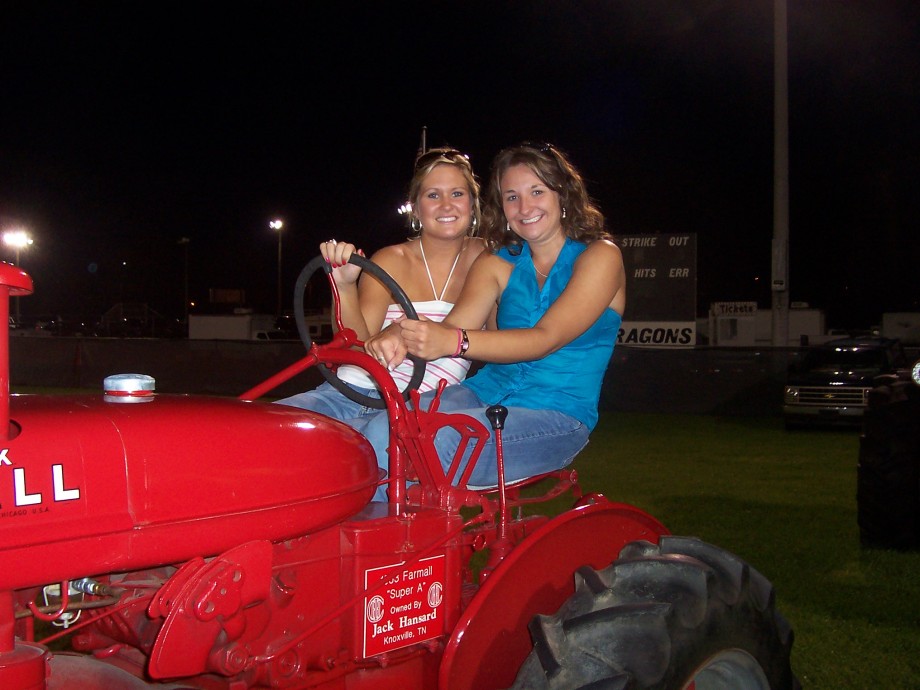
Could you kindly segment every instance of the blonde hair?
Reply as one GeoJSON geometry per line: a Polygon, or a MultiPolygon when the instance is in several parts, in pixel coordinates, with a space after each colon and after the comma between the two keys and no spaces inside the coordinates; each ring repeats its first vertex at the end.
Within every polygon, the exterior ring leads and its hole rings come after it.
{"type": "Polygon", "coordinates": [[[467,184],[471,199],[471,224],[468,232],[469,236],[475,236],[482,223],[481,198],[481,190],[469,160],[468,156],[453,148],[446,147],[430,149],[416,159],[414,174],[409,184],[407,195],[412,208],[408,215],[412,232],[410,236],[415,237],[421,235],[421,224],[415,211],[424,180],[437,165],[449,165],[457,168],[463,176],[467,184]]]}

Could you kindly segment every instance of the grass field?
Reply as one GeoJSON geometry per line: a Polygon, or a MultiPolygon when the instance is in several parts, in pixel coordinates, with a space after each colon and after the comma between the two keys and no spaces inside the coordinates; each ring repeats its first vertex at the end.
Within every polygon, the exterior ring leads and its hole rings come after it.
{"type": "Polygon", "coordinates": [[[859,450],[859,432],[825,430],[788,433],[779,419],[728,418],[620,413],[603,415],[588,447],[575,462],[583,487],[644,509],[662,521],[673,534],[693,535],[737,554],[770,579],[776,587],[778,607],[794,628],[793,668],[804,688],[871,690],[920,689],[920,554],[861,549],[856,518],[856,468],[859,450]]]}

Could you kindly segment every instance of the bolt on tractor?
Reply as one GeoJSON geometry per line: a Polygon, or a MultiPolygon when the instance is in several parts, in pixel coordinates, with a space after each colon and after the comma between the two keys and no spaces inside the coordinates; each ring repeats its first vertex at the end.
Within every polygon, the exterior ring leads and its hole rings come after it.
{"type": "MultiPolygon", "coordinates": [[[[235,399],[157,394],[152,378],[130,373],[108,377],[98,395],[9,395],[9,333],[0,334],[0,683],[4,690],[77,690],[306,688],[487,690],[494,688],[697,688],[785,689],[798,686],[790,666],[792,631],[775,609],[772,585],[737,556],[693,538],[671,536],[659,521],[638,509],[582,490],[572,468],[514,483],[504,482],[501,447],[504,407],[490,408],[491,430],[467,416],[439,413],[437,396],[428,409],[420,409],[418,391],[399,391],[386,369],[367,355],[336,313],[340,328],[331,343],[315,345],[303,328],[307,356],[235,399]],[[381,472],[369,442],[350,426],[319,414],[267,401],[267,394],[282,382],[315,365],[330,381],[341,364],[360,365],[376,379],[390,423],[389,471],[381,472]],[[497,486],[472,489],[466,484],[489,433],[496,438],[497,486]],[[445,427],[462,436],[458,457],[441,464],[432,439],[445,427]],[[547,502],[565,496],[571,508],[550,518],[547,502]],[[387,484],[388,502],[370,500],[382,481],[387,484]]],[[[0,264],[0,319],[8,318],[10,296],[31,294],[32,278],[11,264],[0,264]]],[[[351,260],[385,283],[411,318],[416,314],[405,294],[382,270],[359,256],[351,260]]],[[[300,273],[294,300],[301,313],[306,282],[324,263],[319,256],[300,273]]]]}

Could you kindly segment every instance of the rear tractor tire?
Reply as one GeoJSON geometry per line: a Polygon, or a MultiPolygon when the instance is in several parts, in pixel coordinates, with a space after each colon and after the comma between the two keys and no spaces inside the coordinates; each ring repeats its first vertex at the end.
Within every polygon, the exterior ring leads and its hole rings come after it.
{"type": "Polygon", "coordinates": [[[792,690],[799,687],[790,667],[790,655],[793,636],[791,628],[774,607],[774,589],[765,577],[734,555],[694,538],[665,536],[657,546],[645,541],[628,544],[614,563],[599,572],[585,566],[575,573],[576,591],[553,616],[535,616],[529,627],[535,646],[518,673],[514,690],[537,690],[792,690]]]}

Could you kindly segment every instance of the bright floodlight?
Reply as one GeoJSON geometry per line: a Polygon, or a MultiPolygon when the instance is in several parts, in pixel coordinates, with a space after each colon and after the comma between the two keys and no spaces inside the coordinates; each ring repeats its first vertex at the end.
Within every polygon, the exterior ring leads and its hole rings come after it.
{"type": "Polygon", "coordinates": [[[283,220],[277,219],[270,221],[269,225],[271,229],[278,231],[282,230],[283,224],[283,220]]]}
{"type": "Polygon", "coordinates": [[[33,244],[33,241],[26,231],[18,230],[16,231],[10,231],[3,233],[3,242],[12,248],[21,249],[33,244]]]}

